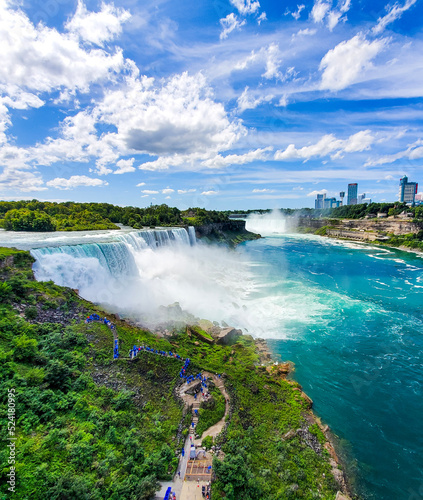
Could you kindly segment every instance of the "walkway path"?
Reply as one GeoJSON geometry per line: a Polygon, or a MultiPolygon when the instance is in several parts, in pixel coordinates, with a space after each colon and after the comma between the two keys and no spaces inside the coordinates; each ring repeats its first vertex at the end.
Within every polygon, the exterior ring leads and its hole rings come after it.
{"type": "Polygon", "coordinates": [[[211,469],[205,477],[204,473],[209,464],[211,467],[212,460],[209,454],[205,457],[189,460],[191,445],[193,443],[196,447],[201,446],[202,441],[206,436],[210,436],[214,438],[223,430],[229,410],[229,396],[224,386],[223,380],[216,375],[209,372],[203,372],[202,376],[212,381],[221,392],[225,398],[225,413],[222,419],[205,431],[199,439],[195,440],[195,430],[198,420],[195,410],[198,410],[202,401],[207,400],[200,393],[196,398],[192,395],[187,393],[188,390],[193,388],[200,384],[200,380],[195,380],[189,384],[186,382],[180,386],[178,393],[187,408],[192,406],[192,422],[194,422],[194,426],[190,426],[189,434],[184,444],[184,456],[181,456],[177,472],[172,482],[161,483],[163,488],[156,494],[155,500],[163,500],[167,488],[171,486],[177,500],[199,500],[204,498],[202,495],[202,487],[210,483],[211,477],[211,469]],[[194,473],[199,470],[200,464],[203,470],[200,476],[194,473]],[[189,464],[189,472],[187,475],[187,468],[189,464]]]}

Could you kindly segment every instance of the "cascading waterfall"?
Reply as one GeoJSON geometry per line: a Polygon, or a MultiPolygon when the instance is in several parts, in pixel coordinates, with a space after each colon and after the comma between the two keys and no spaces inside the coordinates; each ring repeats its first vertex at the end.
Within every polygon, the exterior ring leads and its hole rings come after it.
{"type": "Polygon", "coordinates": [[[60,285],[78,289],[81,296],[96,303],[100,303],[132,318],[145,320],[148,313],[150,322],[161,322],[163,318],[160,307],[179,302],[183,309],[199,317],[223,320],[237,326],[244,326],[249,322],[242,321],[246,315],[242,307],[242,300],[250,293],[249,265],[237,256],[223,249],[197,245],[194,226],[187,229],[180,228],[134,231],[124,234],[112,234],[113,241],[97,242],[41,248],[33,248],[31,252],[35,259],[34,270],[37,279],[42,281],[51,280],[60,285]]]}
{"type": "Polygon", "coordinates": [[[267,213],[262,215],[253,213],[249,215],[246,221],[246,229],[249,231],[260,234],[263,236],[268,236],[293,232],[295,232],[296,222],[295,218],[283,216],[279,210],[274,210],[270,213],[267,213]]]}

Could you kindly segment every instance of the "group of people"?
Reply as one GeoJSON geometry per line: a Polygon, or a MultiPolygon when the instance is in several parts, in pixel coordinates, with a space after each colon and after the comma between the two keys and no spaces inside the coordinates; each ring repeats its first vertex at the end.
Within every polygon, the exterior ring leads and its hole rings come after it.
{"type": "Polygon", "coordinates": [[[86,318],[85,323],[98,322],[102,322],[112,330],[115,330],[116,328],[114,324],[106,317],[102,318],[97,314],[93,313],[95,314],[92,314],[86,318]]]}
{"type": "Polygon", "coordinates": [[[172,494],[171,487],[168,487],[165,494],[164,500],[176,500],[176,494],[173,492],[172,494]]]}
{"type": "MultiPolygon", "coordinates": [[[[144,351],[152,353],[161,356],[168,357],[184,361],[184,358],[178,354],[171,351],[160,350],[144,345],[137,347],[135,344],[131,350],[130,348],[129,355],[131,359],[137,356],[139,352],[144,351]]],[[[188,367],[190,360],[186,357],[184,367],[184,371],[188,367]]]]}
{"type": "MultiPolygon", "coordinates": [[[[87,324],[93,322],[99,322],[103,323],[111,329],[117,338],[116,327],[107,317],[101,318],[98,314],[94,313],[92,314],[86,318],[85,323],[87,324]]],[[[113,355],[114,359],[120,358],[119,357],[119,351],[118,340],[119,339],[115,338],[114,343],[114,348],[113,355]]]]}

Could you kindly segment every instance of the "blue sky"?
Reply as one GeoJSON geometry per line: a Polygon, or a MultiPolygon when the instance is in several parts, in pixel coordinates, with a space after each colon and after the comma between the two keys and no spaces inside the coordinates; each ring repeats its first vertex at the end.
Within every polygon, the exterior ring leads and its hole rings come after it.
{"type": "Polygon", "coordinates": [[[164,203],[181,208],[200,205],[210,209],[236,209],[313,206],[316,192],[337,196],[352,182],[358,182],[360,192],[376,201],[397,200],[399,178],[406,173],[410,180],[423,183],[423,63],[422,2],[418,0],[365,2],[356,0],[295,2],[257,0],[155,1],[3,0],[0,4],[0,199],[87,200],[137,206],[164,203]]]}

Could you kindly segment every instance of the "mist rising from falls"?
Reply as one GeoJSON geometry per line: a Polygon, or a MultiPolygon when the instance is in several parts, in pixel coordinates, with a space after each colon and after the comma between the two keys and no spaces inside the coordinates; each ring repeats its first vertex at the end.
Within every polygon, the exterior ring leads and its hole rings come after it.
{"type": "Polygon", "coordinates": [[[37,259],[33,267],[37,280],[51,280],[60,285],[78,289],[81,296],[93,302],[102,304],[129,317],[149,323],[159,323],[166,319],[160,307],[179,302],[182,309],[198,317],[227,323],[233,326],[250,329],[256,322],[253,311],[246,309],[246,300],[254,287],[250,264],[247,259],[234,252],[206,245],[197,245],[194,228],[177,228],[164,230],[136,231],[122,235],[116,235],[113,241],[32,249],[31,253],[37,259]]]}
{"type": "Polygon", "coordinates": [[[248,217],[246,223],[246,229],[249,231],[260,234],[263,236],[269,236],[279,234],[283,234],[295,232],[296,224],[296,218],[284,216],[279,210],[274,210],[272,212],[261,215],[261,214],[252,213],[248,217]]]}

